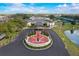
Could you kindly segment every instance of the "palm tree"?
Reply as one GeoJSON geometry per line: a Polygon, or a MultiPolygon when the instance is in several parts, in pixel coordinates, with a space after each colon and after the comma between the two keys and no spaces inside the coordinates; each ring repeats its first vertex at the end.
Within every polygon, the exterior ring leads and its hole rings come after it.
{"type": "Polygon", "coordinates": [[[76,23],[77,22],[73,21],[70,23],[72,24],[72,28],[71,33],[75,32],[72,30],[74,30],[74,26],[76,23]]]}

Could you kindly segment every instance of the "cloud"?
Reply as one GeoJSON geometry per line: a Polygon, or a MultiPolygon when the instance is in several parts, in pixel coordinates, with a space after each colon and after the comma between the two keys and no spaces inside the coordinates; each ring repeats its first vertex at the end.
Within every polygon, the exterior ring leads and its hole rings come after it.
{"type": "Polygon", "coordinates": [[[16,4],[11,4],[10,6],[6,6],[4,11],[3,9],[4,14],[5,13],[19,13],[24,12],[28,9],[24,7],[26,6],[23,4],[18,4],[14,3],[16,4]]]}
{"type": "Polygon", "coordinates": [[[66,4],[61,4],[63,5],[59,4],[53,11],[57,13],[61,13],[72,14],[79,14],[79,4],[75,3],[73,3],[69,5],[65,3],[66,4]]]}
{"type": "Polygon", "coordinates": [[[79,11],[79,4],[73,3],[72,4],[72,9],[76,9],[74,10],[78,9],[79,11]]]}
{"type": "Polygon", "coordinates": [[[20,4],[12,4],[11,6],[7,6],[5,10],[2,11],[5,13],[47,13],[48,12],[46,8],[46,7],[42,6],[38,7],[35,7],[34,4],[30,4],[29,6],[24,4],[18,3],[20,4]]]}
{"type": "Polygon", "coordinates": [[[62,6],[60,3],[57,7],[67,7],[68,6],[65,2],[62,6]]]}
{"type": "Polygon", "coordinates": [[[39,6],[35,6],[35,4],[33,3],[28,4],[30,5],[26,4],[18,3],[19,4],[15,3],[13,4],[9,5],[11,6],[6,6],[4,10],[0,10],[0,13],[5,13],[3,14],[8,13],[79,13],[79,4],[75,3],[69,4],[63,3],[65,4],[60,4],[54,7],[52,5],[51,8],[47,7],[43,5],[39,6]]]}

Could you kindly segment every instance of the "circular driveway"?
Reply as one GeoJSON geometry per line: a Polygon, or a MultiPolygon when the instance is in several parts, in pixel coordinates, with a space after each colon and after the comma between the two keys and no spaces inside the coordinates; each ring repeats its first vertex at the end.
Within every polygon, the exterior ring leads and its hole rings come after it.
{"type": "Polygon", "coordinates": [[[9,44],[8,45],[1,48],[0,49],[0,56],[68,56],[69,54],[67,50],[65,49],[65,45],[64,44],[60,38],[55,32],[50,29],[46,29],[46,31],[48,31],[53,39],[53,45],[49,48],[45,50],[36,51],[32,50],[30,50],[26,48],[25,47],[23,44],[23,39],[25,39],[25,38],[28,33],[33,31],[33,29],[27,29],[25,30],[24,30],[16,37],[14,41],[9,44]]]}

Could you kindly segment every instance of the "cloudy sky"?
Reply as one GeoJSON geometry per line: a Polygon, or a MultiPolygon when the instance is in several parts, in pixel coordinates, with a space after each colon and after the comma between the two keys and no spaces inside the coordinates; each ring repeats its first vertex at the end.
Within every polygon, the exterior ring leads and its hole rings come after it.
{"type": "Polygon", "coordinates": [[[64,14],[79,14],[79,4],[77,3],[0,3],[0,14],[9,14],[22,13],[32,13],[36,14],[40,13],[49,14],[54,14],[55,13],[62,14],[66,13],[64,14]]]}

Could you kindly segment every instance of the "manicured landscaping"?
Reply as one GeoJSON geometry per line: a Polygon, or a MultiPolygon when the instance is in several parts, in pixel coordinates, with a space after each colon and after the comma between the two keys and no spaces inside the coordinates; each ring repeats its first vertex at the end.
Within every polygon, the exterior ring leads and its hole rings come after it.
{"type": "Polygon", "coordinates": [[[23,43],[26,48],[33,50],[44,50],[50,48],[53,42],[51,41],[52,42],[47,45],[40,47],[34,47],[30,45],[28,45],[25,41],[24,39],[23,42],[23,43]]]}
{"type": "Polygon", "coordinates": [[[52,43],[52,39],[51,38],[49,38],[49,36],[45,36],[44,34],[41,34],[41,31],[35,31],[36,32],[36,34],[32,34],[29,36],[26,37],[24,41],[24,46],[26,44],[28,46],[28,48],[32,48],[33,50],[35,49],[35,50],[40,50],[40,47],[42,49],[42,48],[44,49],[52,43]],[[33,48],[34,47],[34,48],[33,48]],[[36,48],[36,49],[35,48],[36,48]]]}
{"type": "Polygon", "coordinates": [[[17,33],[18,35],[20,31],[21,33],[22,28],[26,26],[25,24],[27,24],[21,20],[17,19],[13,18],[15,19],[8,20],[10,21],[4,23],[0,23],[0,31],[1,33],[5,33],[6,34],[5,39],[4,37],[1,41],[0,39],[0,47],[4,46],[10,43],[14,40],[17,35],[17,33]]]}
{"type": "MultiPolygon", "coordinates": [[[[40,19],[38,18],[42,18],[38,16],[38,17],[35,16],[36,19],[35,19],[35,23],[34,21],[33,23],[34,19],[33,20],[29,18],[28,20],[31,20],[29,21],[26,20],[26,16],[22,15],[20,15],[18,13],[18,15],[17,15],[13,17],[13,18],[6,22],[0,23],[0,33],[4,33],[5,34],[5,38],[4,36],[0,41],[0,48],[4,46],[6,47],[7,45],[10,46],[10,45],[7,44],[12,43],[12,46],[11,46],[13,49],[14,50],[18,50],[22,51],[20,49],[23,48],[22,50],[24,51],[25,49],[27,55],[28,48],[29,49],[31,50],[29,51],[38,50],[43,50],[48,53],[49,50],[51,52],[48,54],[52,55],[50,54],[55,55],[75,55],[73,56],[77,55],[75,56],[79,55],[79,46],[77,45],[73,42],[66,36],[64,32],[68,30],[69,30],[72,35],[74,29],[75,30],[79,30],[79,26],[78,22],[74,21],[76,22],[69,20],[65,20],[69,18],[63,19],[63,17],[61,21],[61,19],[58,18],[61,18],[62,17],[55,18],[58,16],[54,17],[53,18],[53,14],[52,16],[51,14],[49,18],[51,18],[47,21],[45,21],[46,16],[43,21],[40,19]],[[19,48],[15,48],[15,46],[17,47],[19,48]],[[19,15],[20,16],[19,17],[17,16],[19,15]],[[53,21],[48,21],[50,20],[51,20],[53,21]],[[45,50],[46,48],[47,50],[47,51],[45,50]],[[26,26],[29,25],[31,26],[26,26]],[[36,20],[37,19],[37,22],[36,20]]],[[[76,39],[75,37],[74,41],[76,39]]],[[[9,50],[11,49],[10,47],[9,50]]],[[[22,53],[24,52],[20,52],[22,53]]],[[[7,48],[6,49],[7,51],[7,48]]]]}
{"type": "Polygon", "coordinates": [[[74,27],[74,31],[75,29],[79,29],[79,28],[78,24],[72,25],[73,24],[67,23],[63,25],[58,25],[54,28],[53,29],[58,35],[62,40],[64,42],[65,46],[65,47],[68,51],[70,55],[79,55],[79,47],[73,43],[73,42],[68,39],[64,33],[65,30],[69,30],[73,29],[73,25],[74,27]]]}

